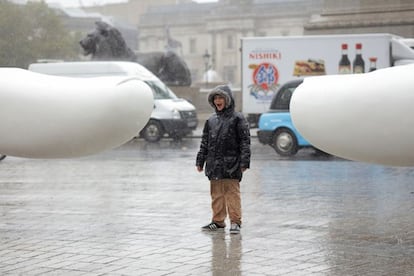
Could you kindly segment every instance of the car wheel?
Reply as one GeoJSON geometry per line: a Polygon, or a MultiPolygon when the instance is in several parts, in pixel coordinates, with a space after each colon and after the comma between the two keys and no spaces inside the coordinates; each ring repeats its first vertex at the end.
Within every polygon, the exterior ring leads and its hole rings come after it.
{"type": "Polygon", "coordinates": [[[292,156],[296,154],[299,148],[296,136],[289,130],[287,129],[281,129],[276,131],[273,137],[273,143],[272,145],[275,150],[279,155],[284,156],[292,156]]]}
{"type": "Polygon", "coordinates": [[[160,122],[154,120],[150,120],[141,132],[142,135],[145,140],[149,142],[158,142],[162,137],[164,133],[162,126],[160,123],[160,122]]]}
{"type": "Polygon", "coordinates": [[[5,157],[6,159],[6,155],[4,155],[0,154],[0,161],[4,159],[5,157]]]}

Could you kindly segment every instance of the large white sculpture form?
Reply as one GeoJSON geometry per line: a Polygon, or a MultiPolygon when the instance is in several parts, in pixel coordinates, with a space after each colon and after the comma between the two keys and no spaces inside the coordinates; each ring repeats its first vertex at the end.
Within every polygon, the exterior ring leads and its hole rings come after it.
{"type": "Polygon", "coordinates": [[[6,155],[33,158],[61,158],[78,157],[93,154],[119,146],[134,137],[146,124],[153,109],[153,95],[150,87],[143,82],[134,78],[128,77],[72,78],[46,75],[15,68],[0,68],[0,153],[6,155]]]}
{"type": "Polygon", "coordinates": [[[337,156],[352,160],[394,166],[414,166],[414,64],[387,68],[364,74],[342,75],[334,75],[306,78],[302,85],[297,88],[293,94],[290,105],[291,116],[294,124],[299,131],[309,142],[322,150],[337,156]]]}

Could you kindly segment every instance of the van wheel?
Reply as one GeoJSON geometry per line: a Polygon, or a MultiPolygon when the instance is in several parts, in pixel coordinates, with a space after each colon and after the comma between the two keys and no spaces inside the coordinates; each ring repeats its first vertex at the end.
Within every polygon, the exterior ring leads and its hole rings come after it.
{"type": "Polygon", "coordinates": [[[280,129],[275,132],[275,133],[273,137],[273,141],[272,145],[275,150],[279,155],[284,156],[292,156],[296,154],[299,148],[296,136],[289,130],[287,129],[280,129]]]}
{"type": "Polygon", "coordinates": [[[142,137],[147,141],[150,142],[157,142],[161,139],[164,134],[164,132],[161,124],[160,123],[160,122],[154,120],[150,120],[145,127],[141,132],[142,137]]]}

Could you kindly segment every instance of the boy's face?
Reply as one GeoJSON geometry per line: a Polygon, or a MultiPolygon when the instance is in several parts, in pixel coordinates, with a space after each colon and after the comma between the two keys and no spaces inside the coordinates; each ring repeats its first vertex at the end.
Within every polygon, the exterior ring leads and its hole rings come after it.
{"type": "Polygon", "coordinates": [[[225,99],[224,97],[219,95],[215,95],[213,101],[215,106],[218,111],[222,111],[225,107],[225,99]]]}

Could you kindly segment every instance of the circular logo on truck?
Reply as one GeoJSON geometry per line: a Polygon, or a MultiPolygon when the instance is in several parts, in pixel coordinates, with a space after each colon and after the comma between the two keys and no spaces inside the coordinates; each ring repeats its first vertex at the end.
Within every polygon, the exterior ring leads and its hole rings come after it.
{"type": "Polygon", "coordinates": [[[253,72],[253,81],[255,85],[259,86],[265,91],[267,91],[273,87],[277,86],[277,85],[279,78],[279,74],[277,68],[273,64],[269,63],[262,63],[257,66],[253,72]]]}

